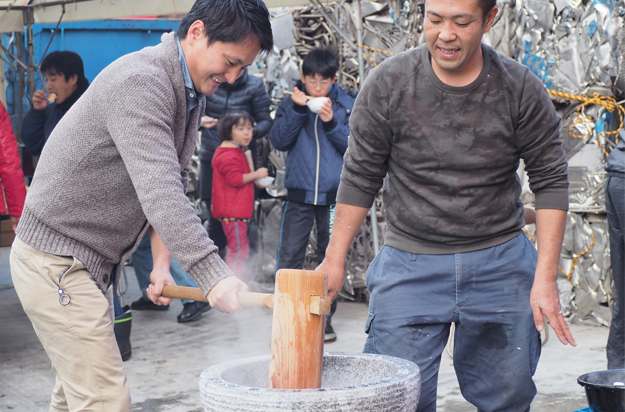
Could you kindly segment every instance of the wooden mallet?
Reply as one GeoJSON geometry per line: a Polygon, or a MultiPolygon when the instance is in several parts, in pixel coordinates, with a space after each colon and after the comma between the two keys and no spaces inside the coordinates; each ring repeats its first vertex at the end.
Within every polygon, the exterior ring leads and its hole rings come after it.
{"type": "MultiPolygon", "coordinates": [[[[273,308],[272,335],[269,388],[284,389],[296,389],[321,388],[325,316],[330,313],[331,300],[327,297],[328,287],[327,275],[323,272],[289,269],[281,269],[276,273],[275,294],[238,292],[239,303],[245,307],[262,307],[273,308]]],[[[200,289],[165,285],[162,293],[164,297],[202,301],[208,301],[200,289]]]]}

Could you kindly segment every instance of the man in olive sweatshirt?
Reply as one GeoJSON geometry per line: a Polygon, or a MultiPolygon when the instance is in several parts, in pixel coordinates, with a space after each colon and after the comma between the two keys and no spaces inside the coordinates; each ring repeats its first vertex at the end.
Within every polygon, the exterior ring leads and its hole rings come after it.
{"type": "Polygon", "coordinates": [[[540,80],[525,67],[481,44],[482,35],[490,30],[497,11],[495,0],[429,0],[425,1],[425,45],[390,58],[370,72],[356,100],[350,122],[351,134],[342,172],[333,231],[324,262],[318,268],[328,273],[330,293],[335,296],[342,286],[345,255],[352,240],[379,190],[383,188],[383,205],[387,226],[385,244],[368,269],[367,283],[371,293],[366,330],[368,334],[365,352],[387,354],[411,360],[420,365],[422,384],[418,412],[435,412],[438,365],[450,332],[450,323],[456,323],[454,364],[463,396],[481,411],[527,411],[537,391],[532,379],[540,353],[540,333],[545,315],[563,343],[575,344],[561,312],[556,280],[568,202],[567,166],[559,136],[560,120],[540,80]],[[538,254],[524,234],[523,203],[518,199],[522,188],[516,173],[520,158],[524,160],[536,201],[538,254]]]}
{"type": "Polygon", "coordinates": [[[221,259],[185,195],[189,162],[193,154],[206,95],[212,94],[221,83],[235,81],[253,61],[259,50],[271,50],[273,43],[267,8],[261,0],[202,0],[196,2],[187,16],[183,18],[177,32],[163,35],[161,44],[122,57],[103,70],[54,129],[43,150],[26,202],[11,255],[11,269],[15,287],[23,307],[52,363],[56,378],[50,411],[131,411],[129,388],[116,342],[104,292],[119,282],[121,267],[149,230],[154,263],[148,295],[156,304],[167,304],[172,300],[161,296],[163,285],[174,283],[169,272],[171,254],[194,279],[215,309],[230,313],[241,309],[236,294],[248,288],[236,278],[221,259]]]}

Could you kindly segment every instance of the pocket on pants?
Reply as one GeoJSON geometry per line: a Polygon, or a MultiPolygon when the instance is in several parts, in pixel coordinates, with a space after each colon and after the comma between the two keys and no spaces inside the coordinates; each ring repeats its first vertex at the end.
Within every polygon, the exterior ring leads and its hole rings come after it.
{"type": "Polygon", "coordinates": [[[365,333],[369,334],[370,332],[372,323],[375,316],[376,315],[372,313],[370,311],[366,320],[365,327],[365,333]]]}
{"type": "MultiPolygon", "coordinates": [[[[532,340],[530,347],[530,370],[532,377],[535,374],[540,356],[541,352],[542,344],[540,334],[534,327],[534,337],[532,340]]],[[[549,327],[546,323],[543,327],[549,327]]]]}
{"type": "Polygon", "coordinates": [[[382,258],[382,254],[388,253],[389,247],[384,245],[383,245],[379,252],[375,255],[373,259],[370,263],[365,276],[365,283],[370,292],[374,286],[375,277],[379,274],[380,269],[376,268],[382,258]]]}
{"type": "Polygon", "coordinates": [[[66,276],[72,269],[76,267],[78,261],[71,256],[60,256],[44,253],[42,268],[47,272],[47,275],[54,284],[58,287],[62,287],[66,276]]]}
{"type": "Polygon", "coordinates": [[[17,259],[22,261],[26,261],[30,260],[31,256],[26,250],[23,250],[15,247],[11,249],[11,256],[12,256],[17,259]]]}
{"type": "Polygon", "coordinates": [[[363,351],[365,353],[377,353],[375,348],[375,344],[374,333],[372,329],[372,324],[375,314],[369,312],[365,325],[365,332],[368,334],[363,351]]]}

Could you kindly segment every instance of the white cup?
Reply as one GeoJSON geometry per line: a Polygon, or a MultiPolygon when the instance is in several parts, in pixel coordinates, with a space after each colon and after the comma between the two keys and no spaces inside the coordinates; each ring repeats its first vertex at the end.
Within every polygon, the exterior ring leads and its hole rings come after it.
{"type": "Polygon", "coordinates": [[[273,182],[274,181],[274,177],[268,176],[267,177],[261,178],[255,180],[256,184],[259,188],[266,188],[270,186],[273,182]]]}
{"type": "Polygon", "coordinates": [[[319,97],[308,100],[306,104],[307,106],[311,111],[312,112],[317,114],[321,112],[321,109],[328,99],[327,97],[319,97]]]}

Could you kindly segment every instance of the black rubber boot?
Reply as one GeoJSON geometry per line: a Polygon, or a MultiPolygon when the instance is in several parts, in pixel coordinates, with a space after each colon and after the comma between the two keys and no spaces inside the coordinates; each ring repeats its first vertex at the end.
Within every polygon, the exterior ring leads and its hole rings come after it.
{"type": "Polygon", "coordinates": [[[124,313],[116,317],[114,324],[114,331],[120,353],[123,361],[130,359],[132,350],[131,347],[130,338],[132,318],[132,313],[127,305],[124,308],[124,313]]]}

